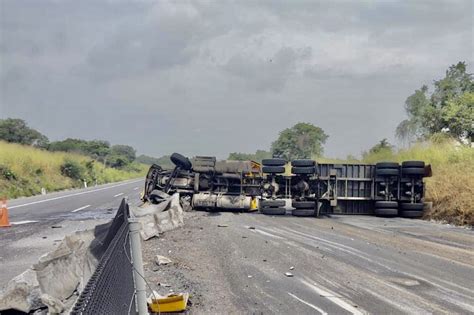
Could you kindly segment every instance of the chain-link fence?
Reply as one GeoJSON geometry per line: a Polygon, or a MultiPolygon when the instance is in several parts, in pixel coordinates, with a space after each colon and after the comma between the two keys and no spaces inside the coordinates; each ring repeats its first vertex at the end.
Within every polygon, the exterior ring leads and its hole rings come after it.
{"type": "Polygon", "coordinates": [[[133,267],[131,261],[131,257],[128,220],[129,216],[129,210],[128,205],[124,199],[114,219],[111,223],[96,228],[96,238],[91,246],[91,251],[96,257],[100,257],[99,263],[94,273],[83,290],[74,307],[71,314],[125,314],[136,313],[134,295],[135,291],[133,277],[133,267]]]}

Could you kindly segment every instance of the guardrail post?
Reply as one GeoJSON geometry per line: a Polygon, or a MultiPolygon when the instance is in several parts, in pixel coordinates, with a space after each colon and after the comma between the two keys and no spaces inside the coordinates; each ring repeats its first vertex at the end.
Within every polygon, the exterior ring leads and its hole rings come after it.
{"type": "Polygon", "coordinates": [[[129,224],[130,240],[133,270],[135,286],[136,294],[136,305],[137,311],[139,315],[148,315],[148,309],[146,297],[146,285],[144,277],[143,263],[142,256],[141,243],[139,231],[140,231],[140,223],[134,218],[128,218],[129,224]]]}

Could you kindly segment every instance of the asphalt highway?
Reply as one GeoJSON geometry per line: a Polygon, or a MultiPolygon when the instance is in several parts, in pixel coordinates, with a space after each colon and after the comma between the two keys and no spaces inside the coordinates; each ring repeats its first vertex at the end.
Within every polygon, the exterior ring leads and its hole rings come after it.
{"type": "Polygon", "coordinates": [[[0,263],[2,272],[0,274],[0,288],[4,287],[10,279],[19,274],[36,262],[40,256],[54,249],[65,236],[79,230],[91,229],[98,224],[104,223],[112,219],[123,197],[128,197],[132,206],[140,203],[139,197],[143,187],[144,179],[136,179],[127,181],[80,189],[59,192],[8,201],[9,219],[12,226],[7,228],[0,228],[0,263]]]}
{"type": "Polygon", "coordinates": [[[175,292],[190,291],[193,299],[192,312],[220,314],[397,314],[474,314],[474,235],[472,230],[419,220],[396,218],[387,219],[368,216],[339,216],[312,218],[268,216],[256,213],[252,214],[191,212],[186,214],[184,229],[165,233],[162,238],[145,241],[146,273],[150,283],[163,295],[171,288],[175,292]],[[174,263],[157,269],[153,263],[155,254],[168,256],[174,263]],[[169,286],[155,286],[161,282],[169,286]]]}

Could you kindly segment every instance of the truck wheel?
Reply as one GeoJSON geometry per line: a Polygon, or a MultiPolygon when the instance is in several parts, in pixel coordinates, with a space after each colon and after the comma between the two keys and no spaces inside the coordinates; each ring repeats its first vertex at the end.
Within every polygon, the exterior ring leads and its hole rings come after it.
{"type": "Polygon", "coordinates": [[[399,174],[399,170],[394,168],[385,168],[381,169],[376,169],[376,175],[379,176],[398,176],[399,174]]]}
{"type": "Polygon", "coordinates": [[[400,204],[400,208],[401,210],[416,211],[422,211],[423,213],[424,205],[423,203],[402,203],[400,204]]]}
{"type": "Polygon", "coordinates": [[[422,176],[426,173],[425,172],[424,168],[421,168],[409,167],[407,168],[402,168],[402,175],[420,176],[422,176]]]}
{"type": "Polygon", "coordinates": [[[380,163],[376,163],[376,169],[398,169],[399,165],[399,163],[393,162],[378,162],[380,163]]]}
{"type": "Polygon", "coordinates": [[[280,174],[285,172],[285,167],[281,166],[263,166],[262,168],[262,172],[265,173],[280,174]]]}
{"type": "Polygon", "coordinates": [[[272,158],[270,159],[263,159],[262,161],[262,165],[267,166],[283,166],[286,164],[286,160],[281,158],[272,158]]]}
{"type": "Polygon", "coordinates": [[[398,209],[396,208],[375,208],[374,213],[376,216],[385,217],[394,217],[398,215],[398,209]]]}
{"type": "Polygon", "coordinates": [[[425,162],[423,161],[406,161],[402,162],[402,167],[405,168],[424,168],[425,166],[425,162]]]}
{"type": "Polygon", "coordinates": [[[293,217],[294,216],[307,217],[311,217],[315,216],[315,210],[313,209],[296,209],[292,210],[292,212],[293,217]]]}
{"type": "Polygon", "coordinates": [[[314,201],[299,201],[293,200],[292,203],[292,207],[298,209],[314,209],[316,205],[316,202],[314,201]]]}
{"type": "Polygon", "coordinates": [[[192,168],[192,164],[187,157],[184,156],[178,153],[174,153],[170,156],[170,160],[177,166],[184,170],[189,170],[192,168]]]}
{"type": "Polygon", "coordinates": [[[286,203],[285,200],[277,200],[265,199],[260,201],[260,205],[262,208],[267,207],[284,207],[286,203]]]}
{"type": "Polygon", "coordinates": [[[375,209],[388,208],[397,209],[398,207],[398,202],[394,201],[376,201],[375,204],[375,209]]]}
{"type": "Polygon", "coordinates": [[[260,211],[262,214],[269,215],[285,215],[286,213],[286,209],[282,207],[264,207],[266,208],[261,208],[260,211]]]}
{"type": "Polygon", "coordinates": [[[314,174],[315,172],[315,167],[292,167],[292,171],[291,169],[292,174],[314,174]]]}
{"type": "Polygon", "coordinates": [[[407,210],[401,210],[400,213],[400,217],[409,218],[421,218],[423,215],[423,211],[407,210]]]}
{"type": "Polygon", "coordinates": [[[293,160],[291,163],[292,166],[297,167],[312,167],[316,165],[316,163],[314,160],[308,159],[296,159],[298,160],[293,160]]]}

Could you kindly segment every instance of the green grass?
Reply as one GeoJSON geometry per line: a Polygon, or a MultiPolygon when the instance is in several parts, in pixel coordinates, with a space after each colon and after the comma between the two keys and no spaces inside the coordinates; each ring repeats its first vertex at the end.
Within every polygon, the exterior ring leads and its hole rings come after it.
{"type": "Polygon", "coordinates": [[[82,155],[60,152],[50,152],[32,147],[9,143],[0,141],[0,197],[15,198],[22,196],[29,196],[39,194],[43,186],[48,192],[71,188],[82,187],[83,183],[82,180],[74,180],[66,176],[62,175],[61,166],[67,161],[71,161],[79,166],[83,174],[83,178],[87,181],[89,185],[113,182],[145,176],[146,171],[148,167],[142,164],[135,163],[126,169],[120,170],[106,167],[102,164],[82,155]]]}
{"type": "Polygon", "coordinates": [[[408,160],[421,160],[431,165],[433,176],[426,179],[426,192],[425,201],[432,202],[434,206],[430,212],[425,214],[425,219],[433,219],[458,225],[463,225],[474,226],[474,148],[457,144],[452,141],[440,139],[434,141],[430,141],[418,143],[407,149],[403,149],[393,152],[390,150],[384,150],[380,152],[365,155],[361,162],[366,163],[374,163],[382,161],[391,161],[400,162],[408,160]]]}

